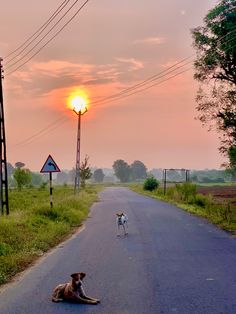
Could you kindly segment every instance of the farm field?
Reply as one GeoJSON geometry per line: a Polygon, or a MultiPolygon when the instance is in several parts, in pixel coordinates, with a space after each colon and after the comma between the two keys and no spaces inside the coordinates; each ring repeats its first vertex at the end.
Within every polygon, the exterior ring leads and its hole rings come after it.
{"type": "Polygon", "coordinates": [[[198,186],[197,188],[197,192],[204,195],[212,195],[213,199],[218,202],[221,203],[225,203],[236,206],[236,186],[232,185],[230,186],[198,186]]]}

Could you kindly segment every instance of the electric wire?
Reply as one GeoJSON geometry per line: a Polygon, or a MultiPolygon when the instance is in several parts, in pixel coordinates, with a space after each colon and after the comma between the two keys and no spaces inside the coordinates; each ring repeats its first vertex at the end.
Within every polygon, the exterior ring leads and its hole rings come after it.
{"type": "MultiPolygon", "coordinates": [[[[192,66],[160,81],[157,81],[158,79],[163,78],[169,74],[187,65],[193,61],[186,61],[194,56],[192,55],[188,57],[181,60],[173,65],[162,71],[141,82],[123,90],[119,93],[91,102],[91,104],[103,103],[107,103],[125,98],[144,91],[151,88],[155,86],[163,83],[188,71],[192,69],[192,66]],[[156,82],[152,84],[140,89],[142,87],[148,84],[153,83],[151,82],[156,82]]],[[[14,146],[22,145],[26,144],[30,142],[36,137],[40,137],[47,134],[51,131],[51,127],[54,129],[58,127],[61,121],[55,121],[45,128],[39,131],[35,134],[21,142],[18,143],[14,146]]],[[[223,36],[219,40],[229,35],[229,33],[223,36]]],[[[236,45],[232,46],[234,47],[229,47],[229,49],[233,49],[236,45]]],[[[229,39],[228,42],[232,42],[232,39],[229,39]]],[[[236,30],[229,32],[235,32],[236,30]]]]}
{"type": "MultiPolygon", "coordinates": [[[[142,83],[149,81],[153,82],[157,80],[157,79],[164,78],[164,79],[160,81],[158,81],[150,85],[140,89],[136,90],[131,87],[126,89],[127,93],[123,95],[119,93],[114,95],[117,95],[115,96],[113,95],[114,99],[111,99],[111,96],[106,97],[108,98],[103,98],[103,101],[100,101],[104,104],[119,100],[125,98],[129,97],[135,94],[143,92],[155,86],[159,85],[176,77],[192,69],[192,66],[185,69],[166,78],[165,79],[164,77],[173,72],[185,66],[191,62],[189,61],[185,62],[184,65],[179,66],[179,63],[180,64],[192,57],[193,56],[188,56],[190,57],[185,58],[171,66],[167,69],[158,73],[158,74],[154,75],[140,83],[135,85],[136,86],[142,87],[145,85],[142,83]],[[176,66],[177,64],[178,66],[177,68],[173,70],[172,68],[176,66]],[[168,71],[169,71],[168,73],[164,74],[164,73],[168,71]],[[168,70],[172,69],[171,71],[168,70]]],[[[60,124],[60,121],[55,121],[47,127],[38,132],[30,137],[19,143],[16,145],[22,145],[31,143],[34,138],[43,136],[47,134],[51,131],[50,127],[53,126],[53,130],[57,128],[60,124]]],[[[236,45],[233,45],[235,46],[229,48],[231,49],[236,47],[236,45]]],[[[91,102],[92,105],[96,102],[91,102]]]]}
{"type": "Polygon", "coordinates": [[[68,119],[68,117],[63,117],[61,118],[60,118],[55,121],[37,132],[29,137],[11,146],[10,149],[11,150],[16,147],[21,146],[27,145],[29,144],[34,140],[53,131],[54,130],[60,125],[67,121],[68,119]]]}
{"type": "MultiPolygon", "coordinates": [[[[7,73],[5,74],[8,75],[9,75],[15,72],[31,60],[44,48],[56,37],[62,32],[65,28],[79,13],[85,6],[89,1],[90,0],[86,0],[72,16],[55,34],[41,47],[31,56],[24,62],[18,66],[18,67],[7,73]]],[[[77,3],[78,0],[76,0],[77,3]]],[[[37,46],[36,44],[35,47],[37,46]]]]}
{"type": "MultiPolygon", "coordinates": [[[[6,70],[12,67],[18,63],[26,57],[47,37],[53,30],[61,21],[70,11],[76,4],[79,0],[76,0],[70,7],[61,17],[47,32],[32,48],[23,55],[22,54],[21,58],[12,63],[8,66],[7,65],[6,70]]],[[[37,36],[37,37],[30,42],[22,51],[23,52],[31,43],[35,41],[35,39],[39,37],[41,33],[37,36]]],[[[10,63],[10,59],[6,64],[6,65],[10,63]]],[[[15,57],[11,59],[11,60],[16,58],[15,57]]]]}
{"type": "Polygon", "coordinates": [[[22,50],[15,56],[6,63],[4,64],[6,65],[12,60],[18,56],[35,40],[39,37],[39,36],[48,26],[56,17],[64,8],[70,1],[71,0],[64,0],[61,4],[53,13],[43,25],[42,25],[28,38],[20,45],[15,49],[11,52],[6,55],[3,59],[7,59],[12,55],[22,48],[30,41],[30,43],[22,50]],[[34,36],[37,35],[36,37],[34,36]]]}

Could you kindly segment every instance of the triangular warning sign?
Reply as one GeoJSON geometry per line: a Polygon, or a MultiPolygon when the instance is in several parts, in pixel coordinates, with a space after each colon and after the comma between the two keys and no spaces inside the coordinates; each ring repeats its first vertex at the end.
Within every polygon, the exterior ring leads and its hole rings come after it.
{"type": "Polygon", "coordinates": [[[42,173],[59,172],[60,172],[60,169],[59,168],[53,159],[51,155],[49,155],[40,172],[42,173]]]}

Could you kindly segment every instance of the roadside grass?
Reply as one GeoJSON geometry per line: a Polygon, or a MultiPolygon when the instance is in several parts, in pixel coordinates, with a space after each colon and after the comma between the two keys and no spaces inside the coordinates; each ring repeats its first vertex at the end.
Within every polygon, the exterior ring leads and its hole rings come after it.
{"type": "Polygon", "coordinates": [[[0,216],[0,284],[7,283],[14,275],[23,270],[45,252],[59,243],[75,231],[82,223],[87,216],[91,205],[97,200],[97,193],[104,187],[101,185],[91,185],[80,191],[79,195],[74,195],[74,191],[72,187],[57,187],[53,189],[53,208],[50,208],[49,195],[48,189],[36,189],[38,188],[25,189],[19,192],[15,190],[9,192],[10,215],[6,216],[0,216]]]}
{"type": "Polygon", "coordinates": [[[189,183],[186,184],[178,184],[174,186],[168,188],[165,196],[163,192],[163,188],[159,188],[153,191],[148,191],[144,190],[142,184],[132,184],[128,187],[135,192],[154,198],[168,202],[177,206],[183,209],[188,212],[205,218],[214,224],[227,231],[229,231],[236,236],[236,206],[231,205],[224,203],[219,204],[215,201],[211,195],[207,195],[198,194],[196,190],[196,185],[189,183]]]}

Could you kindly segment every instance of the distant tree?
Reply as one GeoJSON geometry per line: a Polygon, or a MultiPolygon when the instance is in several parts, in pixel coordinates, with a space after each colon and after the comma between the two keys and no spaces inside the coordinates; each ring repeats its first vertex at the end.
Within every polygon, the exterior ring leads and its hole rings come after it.
{"type": "Polygon", "coordinates": [[[134,180],[145,179],[147,176],[147,169],[146,167],[141,161],[137,160],[133,162],[130,167],[131,169],[131,173],[133,181],[134,180]]]}
{"type": "Polygon", "coordinates": [[[68,172],[68,182],[69,182],[74,184],[75,180],[75,176],[76,172],[75,174],[75,168],[74,168],[68,172]]]}
{"type": "Polygon", "coordinates": [[[124,182],[128,182],[130,180],[131,172],[130,166],[123,160],[119,159],[121,160],[116,160],[113,164],[113,169],[116,176],[120,181],[124,183],[124,182]]]}
{"type": "Polygon", "coordinates": [[[31,182],[32,177],[31,173],[29,169],[16,168],[13,174],[13,176],[16,182],[18,190],[21,190],[23,186],[26,186],[30,184],[31,182]]]}
{"type": "Polygon", "coordinates": [[[221,136],[221,144],[220,151],[230,159],[229,150],[230,146],[236,146],[236,53],[235,36],[236,14],[236,0],[220,0],[212,10],[210,10],[204,19],[204,25],[193,29],[192,33],[194,42],[194,46],[197,52],[197,58],[195,62],[195,79],[202,83],[197,96],[197,110],[199,114],[198,119],[205,125],[210,125],[209,130],[216,128],[221,136]]]}
{"type": "Polygon", "coordinates": [[[7,163],[7,172],[8,176],[11,176],[13,173],[15,168],[13,167],[11,163],[7,163]]]}
{"type": "Polygon", "coordinates": [[[104,181],[103,180],[105,176],[102,169],[98,168],[100,169],[96,169],[94,172],[93,177],[95,181],[100,183],[104,181]]]}
{"type": "Polygon", "coordinates": [[[81,183],[81,187],[84,188],[86,183],[86,180],[90,179],[92,176],[92,172],[90,168],[89,164],[88,162],[89,158],[86,154],[84,161],[81,162],[80,171],[80,177],[81,183]]]}
{"type": "Polygon", "coordinates": [[[31,182],[33,186],[41,186],[41,184],[42,184],[44,180],[43,181],[43,177],[40,173],[32,172],[31,173],[31,182]]]}
{"type": "Polygon", "coordinates": [[[15,165],[16,168],[20,168],[19,169],[24,167],[26,165],[22,162],[16,162],[15,165]]]}
{"type": "Polygon", "coordinates": [[[56,179],[57,183],[62,184],[68,183],[67,182],[69,177],[67,173],[63,171],[59,172],[58,171],[56,179]]]}

